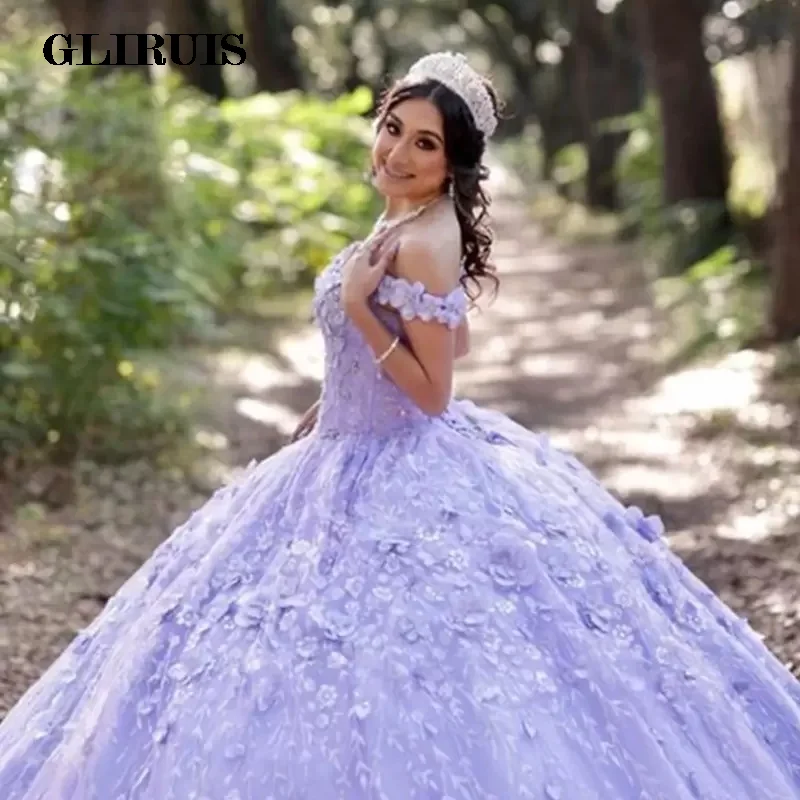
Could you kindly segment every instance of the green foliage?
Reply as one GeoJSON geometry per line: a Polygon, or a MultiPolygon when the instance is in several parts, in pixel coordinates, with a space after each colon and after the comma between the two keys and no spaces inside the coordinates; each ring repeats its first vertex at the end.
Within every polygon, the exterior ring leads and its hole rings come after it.
{"type": "Polygon", "coordinates": [[[669,313],[673,330],[672,335],[665,344],[665,357],[676,367],[701,354],[716,350],[721,352],[742,346],[758,336],[761,326],[767,285],[763,263],[744,254],[741,248],[730,244],[720,248],[707,257],[697,262],[682,275],[661,278],[655,282],[655,293],[658,303],[669,313]]]}
{"type": "Polygon", "coordinates": [[[663,207],[663,151],[660,116],[657,102],[652,97],[647,100],[642,110],[626,117],[630,134],[618,157],[616,171],[620,186],[622,202],[629,221],[647,235],[659,234],[661,227],[661,214],[663,207]]]}
{"type": "Polygon", "coordinates": [[[151,90],[129,75],[99,82],[86,71],[43,71],[39,61],[16,52],[0,55],[0,316],[0,455],[51,445],[64,460],[86,450],[118,451],[144,436],[153,444],[181,429],[181,402],[167,403],[157,394],[158,374],[137,368],[137,354],[169,346],[184,337],[208,330],[217,315],[285,286],[309,280],[347,239],[362,232],[374,212],[374,198],[363,177],[369,128],[358,115],[370,105],[362,93],[329,104],[299,96],[258,96],[217,105],[170,83],[151,90]]]}
{"type": "Polygon", "coordinates": [[[618,158],[617,175],[620,185],[626,227],[635,228],[646,238],[650,259],[658,275],[681,274],[693,265],[726,244],[729,236],[728,211],[725,204],[714,201],[695,201],[666,206],[663,197],[663,177],[664,161],[660,117],[657,103],[651,97],[642,110],[627,117],[631,132],[618,158]]]}
{"type": "MultiPolygon", "coordinates": [[[[753,338],[761,325],[766,287],[764,263],[752,252],[745,235],[732,229],[726,207],[718,202],[694,202],[666,206],[663,191],[664,154],[658,104],[650,97],[641,111],[606,121],[603,128],[629,131],[629,136],[619,155],[615,169],[623,210],[617,215],[594,215],[580,201],[586,168],[585,150],[579,143],[560,149],[554,161],[555,186],[548,193],[538,190],[533,212],[548,231],[560,237],[583,240],[618,238],[631,232],[638,233],[640,246],[658,300],[671,321],[672,332],[664,343],[666,359],[679,363],[715,348],[733,348],[753,338]]],[[[754,217],[764,208],[752,202],[744,208],[754,217]]],[[[738,219],[742,218],[743,203],[734,209],[738,219]]]]}
{"type": "Polygon", "coordinates": [[[722,203],[697,201],[666,207],[663,196],[663,146],[658,104],[650,98],[642,111],[629,117],[631,134],[618,162],[617,171],[628,224],[635,226],[642,238],[642,252],[646,255],[658,301],[669,311],[672,333],[665,344],[667,358],[678,363],[717,348],[725,349],[741,345],[755,335],[761,322],[765,288],[764,265],[750,251],[744,236],[736,233],[730,225],[727,208],[722,203]]]}
{"type": "Polygon", "coordinates": [[[167,108],[166,137],[170,142],[170,173],[178,178],[176,197],[190,228],[187,232],[200,251],[227,262],[219,277],[227,283],[217,286],[228,303],[259,295],[287,284],[308,283],[338,248],[364,232],[367,223],[377,211],[375,195],[365,178],[370,129],[360,116],[371,106],[370,92],[359,91],[332,102],[294,95],[256,95],[245,99],[229,100],[216,106],[194,95],[167,108]]]}
{"type": "Polygon", "coordinates": [[[561,187],[563,194],[575,200],[584,198],[583,186],[588,172],[588,161],[586,147],[581,143],[574,143],[561,148],[555,156],[553,163],[553,179],[557,186],[561,187]]]}
{"type": "Polygon", "coordinates": [[[527,186],[535,187],[545,180],[540,128],[536,125],[528,125],[519,135],[499,141],[494,146],[499,159],[527,186]]]}

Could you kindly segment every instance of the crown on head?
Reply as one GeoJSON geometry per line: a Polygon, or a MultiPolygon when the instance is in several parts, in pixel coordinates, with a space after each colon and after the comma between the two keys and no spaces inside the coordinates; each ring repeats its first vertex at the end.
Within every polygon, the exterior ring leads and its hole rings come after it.
{"type": "Polygon", "coordinates": [[[497,126],[496,114],[491,97],[481,77],[469,64],[464,54],[448,52],[439,52],[424,56],[414,63],[400,82],[405,83],[417,83],[432,79],[441,83],[460,97],[469,108],[477,128],[483,133],[486,139],[492,136],[497,126]]]}

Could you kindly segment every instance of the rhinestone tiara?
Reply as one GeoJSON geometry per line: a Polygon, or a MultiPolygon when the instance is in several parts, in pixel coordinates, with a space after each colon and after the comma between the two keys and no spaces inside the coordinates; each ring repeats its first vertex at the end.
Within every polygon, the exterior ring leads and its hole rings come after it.
{"type": "Polygon", "coordinates": [[[492,136],[497,126],[497,119],[491,97],[478,73],[471,67],[463,53],[437,52],[425,56],[416,61],[401,80],[402,84],[417,83],[432,79],[441,83],[460,97],[469,108],[477,128],[483,133],[486,139],[492,136]]]}

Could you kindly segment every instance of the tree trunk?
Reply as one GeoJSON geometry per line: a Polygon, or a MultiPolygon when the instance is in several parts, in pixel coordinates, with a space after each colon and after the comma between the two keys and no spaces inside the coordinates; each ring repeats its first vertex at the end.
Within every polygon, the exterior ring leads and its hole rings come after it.
{"type": "Polygon", "coordinates": [[[224,99],[227,94],[223,76],[221,52],[221,36],[227,33],[227,21],[224,16],[217,14],[209,5],[208,0],[167,0],[164,4],[164,19],[166,32],[174,34],[200,34],[215,33],[220,35],[214,39],[214,47],[209,48],[209,39],[205,36],[198,36],[193,40],[188,36],[181,36],[179,40],[179,59],[184,64],[174,64],[174,68],[180,72],[188,83],[208,95],[218,100],[224,99]]]}
{"type": "MultiPolygon", "coordinates": [[[[575,71],[577,76],[578,92],[575,99],[587,161],[587,170],[585,182],[585,202],[590,208],[614,211],[618,206],[618,195],[616,177],[614,171],[617,149],[611,145],[610,137],[599,131],[598,126],[601,120],[597,110],[598,99],[603,97],[600,85],[610,89],[609,70],[597,64],[590,46],[581,33],[581,26],[577,25],[574,50],[571,54],[575,59],[575,71]]],[[[579,0],[581,5],[588,3],[594,5],[593,0],[579,0]]]]}
{"type": "MultiPolygon", "coordinates": [[[[163,205],[163,187],[159,163],[155,161],[149,164],[139,163],[129,168],[122,164],[115,164],[111,158],[104,162],[101,155],[106,148],[111,148],[112,155],[119,143],[110,140],[107,128],[102,124],[88,125],[77,116],[78,112],[71,108],[64,108],[64,124],[76,126],[83,136],[82,145],[90,153],[94,150],[97,167],[96,175],[82,174],[82,184],[75,187],[80,196],[101,195],[104,190],[100,188],[111,181],[115,187],[115,199],[123,206],[128,217],[144,228],[163,205]],[[116,171],[127,170],[124,175],[116,171]]],[[[54,6],[61,17],[67,32],[74,33],[92,32],[100,34],[91,41],[96,47],[97,61],[101,60],[105,50],[110,50],[113,62],[116,58],[116,43],[112,33],[134,34],[148,32],[155,0],[75,0],[55,0],[54,6]]],[[[131,73],[147,83],[151,82],[149,64],[116,66],[112,64],[94,67],[92,73],[84,73],[82,69],[76,69],[71,77],[78,84],[87,78],[95,82],[98,104],[102,103],[104,97],[113,95],[118,90],[113,84],[113,77],[131,73]]],[[[156,136],[155,128],[149,118],[150,106],[143,108],[136,122],[130,122],[126,135],[146,138],[156,136]]],[[[126,60],[135,61],[135,47],[128,47],[129,53],[126,60]]],[[[84,224],[90,228],[93,220],[88,215],[84,224]]]]}
{"type": "Polygon", "coordinates": [[[613,211],[620,206],[615,169],[617,155],[626,138],[624,134],[602,129],[602,121],[628,113],[640,106],[639,65],[632,48],[623,10],[612,14],[603,14],[598,10],[595,0],[573,0],[575,25],[573,53],[578,91],[574,95],[587,155],[586,202],[589,207],[613,211]]]}
{"type": "Polygon", "coordinates": [[[348,54],[348,61],[341,87],[343,92],[350,93],[361,87],[365,82],[360,73],[361,59],[355,49],[355,39],[356,33],[362,21],[369,20],[374,22],[376,11],[373,0],[354,0],[350,4],[353,16],[344,44],[348,54]]]}
{"type": "Polygon", "coordinates": [[[728,189],[729,161],[719,114],[716,89],[709,64],[704,54],[702,28],[708,5],[707,0],[634,0],[637,20],[651,79],[660,100],[664,143],[664,193],[667,204],[696,200],[725,201],[728,189]]]}
{"type": "Polygon", "coordinates": [[[541,66],[536,69],[532,78],[535,101],[535,113],[541,129],[544,160],[543,172],[545,179],[557,181],[555,170],[556,158],[560,150],[568,145],[582,141],[582,129],[575,102],[565,102],[564,98],[574,98],[578,90],[578,77],[576,73],[576,63],[573,52],[575,45],[571,44],[563,49],[563,58],[560,64],[541,66]]]}
{"type": "Polygon", "coordinates": [[[782,178],[782,199],[778,219],[775,258],[772,273],[772,285],[770,311],[770,324],[772,335],[778,340],[790,340],[800,335],[800,46],[800,12],[795,10],[793,70],[789,100],[790,114],[788,137],[788,162],[782,178]]]}
{"type": "Polygon", "coordinates": [[[245,28],[245,46],[248,56],[248,61],[256,72],[257,91],[272,92],[280,92],[303,88],[302,74],[295,44],[292,35],[293,27],[289,16],[280,0],[242,0],[242,10],[245,28]]]}
{"type": "MultiPolygon", "coordinates": [[[[98,56],[97,61],[101,61],[106,51],[111,51],[111,61],[116,60],[116,42],[112,34],[134,34],[147,32],[152,18],[153,4],[152,0],[137,0],[131,3],[124,0],[52,0],[54,8],[63,23],[66,33],[76,34],[85,33],[95,33],[100,34],[92,39],[93,51],[98,56]]],[[[111,65],[98,66],[94,68],[100,77],[112,71],[126,70],[139,73],[144,81],[150,81],[149,64],[131,64],[117,66],[111,65]]],[[[134,52],[131,48],[128,57],[131,61],[136,60],[134,52]]]]}

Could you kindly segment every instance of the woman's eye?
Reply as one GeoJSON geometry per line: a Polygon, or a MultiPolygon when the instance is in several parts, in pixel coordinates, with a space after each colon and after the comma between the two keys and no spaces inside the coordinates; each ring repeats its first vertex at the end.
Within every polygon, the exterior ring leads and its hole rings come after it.
{"type": "Polygon", "coordinates": [[[423,139],[419,141],[419,145],[423,148],[421,149],[431,150],[435,148],[435,144],[431,140],[423,139]]]}
{"type": "Polygon", "coordinates": [[[387,122],[386,127],[387,131],[392,135],[396,135],[399,133],[399,129],[395,122],[387,122]]]}

